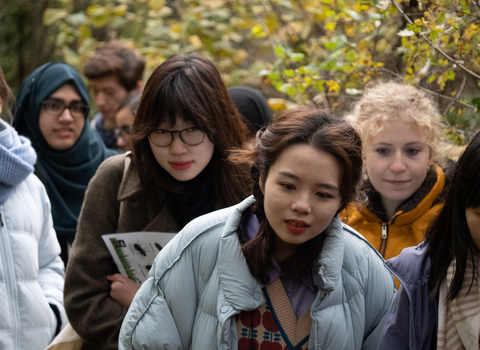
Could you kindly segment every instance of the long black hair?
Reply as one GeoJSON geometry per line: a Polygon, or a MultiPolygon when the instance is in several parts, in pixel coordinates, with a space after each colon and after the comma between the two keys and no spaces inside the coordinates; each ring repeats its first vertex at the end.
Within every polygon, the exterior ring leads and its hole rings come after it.
{"type": "Polygon", "coordinates": [[[455,259],[455,274],[451,285],[448,291],[448,300],[453,300],[461,289],[468,260],[472,261],[475,271],[475,261],[474,256],[480,252],[473,240],[467,224],[465,209],[470,208],[476,208],[480,206],[480,132],[472,140],[456,164],[450,186],[447,192],[446,202],[438,216],[428,229],[425,238],[429,245],[428,250],[431,264],[429,280],[430,297],[438,296],[442,281],[445,277],[450,263],[455,259]]]}

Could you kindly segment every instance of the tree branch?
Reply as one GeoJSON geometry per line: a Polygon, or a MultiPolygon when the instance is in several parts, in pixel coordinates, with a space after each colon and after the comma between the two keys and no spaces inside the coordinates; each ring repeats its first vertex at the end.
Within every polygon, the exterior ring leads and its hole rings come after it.
{"type": "MultiPolygon", "coordinates": [[[[454,59],[447,54],[440,48],[436,45],[423,33],[419,33],[422,38],[431,45],[442,55],[449,61],[455,64],[467,73],[477,79],[480,80],[480,75],[479,75],[465,67],[465,66],[459,63],[454,59]]],[[[407,16],[399,4],[396,0],[392,0],[397,9],[410,24],[414,24],[411,19],[407,16]]]]}
{"type": "Polygon", "coordinates": [[[466,77],[464,74],[463,79],[463,80],[460,88],[455,97],[453,101],[450,102],[444,110],[443,115],[445,115],[452,106],[457,102],[459,97],[463,91],[466,81],[466,77]]]}
{"type": "MultiPolygon", "coordinates": [[[[477,110],[477,107],[475,106],[461,101],[456,98],[449,97],[433,91],[429,89],[423,87],[419,85],[415,85],[422,90],[444,99],[445,99],[464,106],[471,109],[477,110]]],[[[385,68],[381,67],[376,69],[377,71],[381,71],[389,74],[403,80],[404,76],[401,75],[385,68]]],[[[462,90],[463,88],[463,83],[462,85],[462,90]]]]}

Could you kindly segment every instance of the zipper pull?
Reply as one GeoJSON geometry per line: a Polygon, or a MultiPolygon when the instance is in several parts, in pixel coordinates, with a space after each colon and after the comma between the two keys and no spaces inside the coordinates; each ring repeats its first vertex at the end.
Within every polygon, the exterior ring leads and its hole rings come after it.
{"type": "Polygon", "coordinates": [[[3,227],[4,225],[1,213],[0,214],[0,227],[3,227]]]}
{"type": "Polygon", "coordinates": [[[382,239],[387,239],[388,235],[388,223],[384,222],[383,224],[382,222],[382,239]]]}

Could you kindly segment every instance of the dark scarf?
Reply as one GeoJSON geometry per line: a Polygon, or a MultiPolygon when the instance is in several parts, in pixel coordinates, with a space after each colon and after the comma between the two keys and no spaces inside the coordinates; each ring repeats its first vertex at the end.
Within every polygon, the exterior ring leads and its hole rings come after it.
{"type": "Polygon", "coordinates": [[[178,187],[181,188],[181,192],[175,192],[165,191],[166,203],[170,212],[182,228],[190,221],[202,215],[212,212],[215,208],[215,201],[212,162],[210,162],[204,170],[192,180],[186,181],[180,181],[174,180],[178,183],[178,187]]]}
{"type": "Polygon", "coordinates": [[[266,100],[260,92],[252,88],[244,86],[237,86],[235,87],[228,88],[228,92],[236,107],[240,113],[243,121],[247,124],[250,130],[255,134],[262,126],[267,125],[272,121],[272,113],[266,100]]]}
{"type": "Polygon", "coordinates": [[[99,165],[108,157],[117,153],[107,149],[100,137],[95,131],[91,129],[89,121],[86,121],[80,137],[72,147],[63,151],[56,151],[48,145],[39,128],[39,119],[41,103],[62,86],[68,83],[74,87],[82,99],[84,103],[89,104],[87,89],[82,79],[74,68],[64,63],[51,63],[43,65],[35,70],[22,84],[17,96],[17,103],[13,110],[14,120],[13,124],[21,135],[28,137],[37,153],[38,159],[35,168],[35,173],[44,184],[51,202],[54,226],[58,236],[67,237],[72,241],[75,234],[78,217],[88,183],[95,173],[99,165]]]}

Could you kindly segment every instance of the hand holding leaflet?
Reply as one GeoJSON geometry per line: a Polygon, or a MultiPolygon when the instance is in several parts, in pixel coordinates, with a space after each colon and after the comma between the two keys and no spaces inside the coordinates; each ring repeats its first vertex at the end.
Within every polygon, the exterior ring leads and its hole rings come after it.
{"type": "Polygon", "coordinates": [[[130,233],[108,234],[102,236],[118,268],[120,274],[141,285],[147,279],[149,271],[155,258],[159,252],[177,233],[149,232],[132,232],[130,233]]]}

